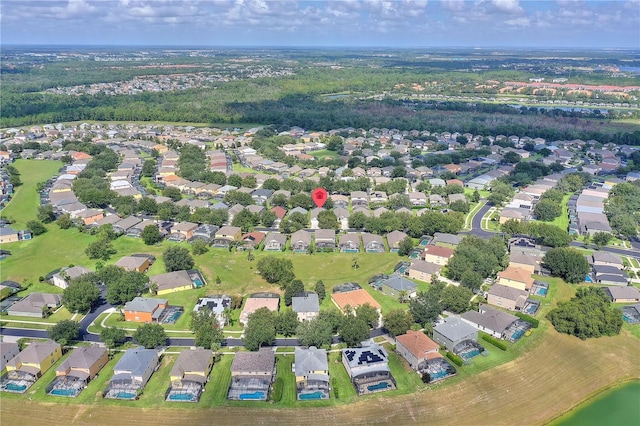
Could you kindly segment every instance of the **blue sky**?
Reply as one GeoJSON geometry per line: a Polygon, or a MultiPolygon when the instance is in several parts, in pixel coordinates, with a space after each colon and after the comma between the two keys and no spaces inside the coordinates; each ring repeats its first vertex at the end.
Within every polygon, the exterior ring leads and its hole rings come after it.
{"type": "Polygon", "coordinates": [[[323,1],[273,0],[0,0],[0,34],[2,44],[37,44],[241,46],[347,46],[422,47],[454,46],[475,47],[608,47],[640,48],[640,0],[591,1],[587,0],[547,0],[531,1],[509,0],[345,0],[323,1]]]}

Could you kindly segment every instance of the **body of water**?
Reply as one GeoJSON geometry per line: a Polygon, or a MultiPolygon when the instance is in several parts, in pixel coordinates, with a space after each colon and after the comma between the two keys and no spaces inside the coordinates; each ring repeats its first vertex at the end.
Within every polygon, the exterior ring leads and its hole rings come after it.
{"type": "Polygon", "coordinates": [[[606,425],[629,426],[640,425],[640,380],[636,380],[613,388],[577,407],[551,424],[557,426],[599,426],[606,425]]]}

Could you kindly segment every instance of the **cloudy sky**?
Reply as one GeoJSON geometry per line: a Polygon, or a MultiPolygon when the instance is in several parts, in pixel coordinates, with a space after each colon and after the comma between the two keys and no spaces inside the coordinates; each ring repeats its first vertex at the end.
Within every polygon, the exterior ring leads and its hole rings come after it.
{"type": "Polygon", "coordinates": [[[343,0],[315,1],[293,0],[0,0],[0,35],[2,44],[37,44],[240,46],[348,46],[421,47],[439,46],[494,47],[615,47],[640,48],[640,0],[540,0],[536,1],[514,0],[343,0]]]}

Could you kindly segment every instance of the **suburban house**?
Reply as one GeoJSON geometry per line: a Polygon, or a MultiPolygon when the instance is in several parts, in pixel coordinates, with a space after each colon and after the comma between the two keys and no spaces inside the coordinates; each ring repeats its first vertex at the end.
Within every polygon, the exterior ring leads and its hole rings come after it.
{"type": "Polygon", "coordinates": [[[16,357],[20,352],[18,344],[13,342],[8,342],[0,341],[0,371],[3,371],[8,361],[9,361],[16,357]]]}
{"type": "Polygon", "coordinates": [[[433,330],[433,340],[441,345],[445,346],[448,350],[453,352],[455,347],[461,343],[468,340],[477,342],[478,331],[475,327],[460,319],[452,316],[445,319],[443,323],[436,325],[433,330]]]}
{"type": "Polygon", "coordinates": [[[500,284],[523,290],[529,290],[535,280],[531,277],[531,273],[529,270],[509,265],[505,270],[497,273],[497,283],[500,284]]]}
{"type": "Polygon", "coordinates": [[[336,248],[335,237],[335,230],[331,229],[319,229],[315,231],[315,251],[332,251],[336,248]]]}
{"type": "Polygon", "coordinates": [[[363,288],[341,292],[334,292],[331,296],[333,303],[344,313],[350,310],[353,312],[360,306],[367,304],[377,309],[380,314],[381,310],[381,305],[363,288]]]}
{"type": "Polygon", "coordinates": [[[318,295],[315,293],[305,292],[305,294],[300,296],[294,296],[292,299],[292,310],[297,313],[298,321],[309,321],[318,317],[320,311],[320,307],[318,295]]]}
{"type": "Polygon", "coordinates": [[[591,263],[595,266],[613,266],[619,269],[623,269],[623,263],[621,259],[618,255],[611,253],[603,251],[594,251],[591,257],[591,263]]]}
{"type": "Polygon", "coordinates": [[[170,373],[170,379],[171,385],[166,399],[167,401],[196,402],[198,401],[206,383],[208,382],[210,373],[214,363],[214,356],[213,351],[201,348],[195,348],[188,350],[183,350],[178,357],[170,373]]]}
{"type": "Polygon", "coordinates": [[[135,297],[133,300],[125,304],[123,310],[126,322],[127,321],[149,323],[158,322],[161,315],[168,306],[168,299],[163,299],[151,298],[135,297]]]}
{"type": "Polygon", "coordinates": [[[226,295],[211,295],[199,299],[195,305],[193,310],[194,312],[206,309],[210,310],[216,317],[220,327],[226,325],[227,320],[225,312],[225,309],[230,309],[232,298],[226,295]]]}
{"type": "Polygon", "coordinates": [[[20,240],[19,236],[19,232],[14,230],[11,227],[7,226],[3,226],[5,227],[0,227],[0,243],[4,244],[7,243],[16,242],[20,240]]]}
{"type": "Polygon", "coordinates": [[[408,330],[406,334],[402,335],[396,337],[396,350],[409,364],[415,370],[419,370],[426,365],[427,361],[434,358],[442,357],[439,351],[439,344],[430,339],[426,334],[421,331],[408,330]]]}
{"type": "Polygon", "coordinates": [[[510,327],[518,320],[518,317],[498,310],[487,305],[481,304],[478,312],[474,311],[468,311],[461,315],[461,319],[481,331],[483,331],[497,338],[506,338],[506,330],[510,327]]]}
{"type": "Polygon", "coordinates": [[[151,285],[157,285],[156,295],[161,295],[201,287],[206,284],[201,274],[196,270],[181,270],[152,276],[150,278],[151,285]]]}
{"type": "Polygon", "coordinates": [[[137,398],[138,394],[144,387],[153,373],[157,368],[159,364],[159,355],[157,350],[140,347],[128,349],[123,355],[114,368],[114,374],[110,381],[104,396],[106,398],[131,400],[137,398]]]}
{"type": "Polygon", "coordinates": [[[413,261],[408,269],[408,276],[413,279],[419,280],[425,282],[431,282],[432,276],[439,273],[442,267],[442,266],[437,264],[421,260],[413,261]]]}
{"type": "Polygon", "coordinates": [[[146,272],[151,265],[151,259],[147,256],[124,256],[118,260],[115,264],[115,266],[122,268],[128,271],[134,271],[143,273],[146,272]]]}
{"type": "Polygon", "coordinates": [[[52,279],[52,283],[56,286],[66,290],[72,280],[80,277],[80,276],[88,274],[92,272],[88,269],[81,266],[72,266],[74,267],[60,269],[60,271],[53,275],[52,279]]]}
{"type": "Polygon", "coordinates": [[[256,352],[237,352],[231,366],[231,382],[228,393],[228,399],[233,400],[259,400],[266,401],[270,386],[276,373],[275,368],[275,354],[270,348],[262,348],[256,352]]]}
{"type": "Polygon", "coordinates": [[[338,236],[339,248],[340,252],[351,253],[356,253],[360,251],[360,239],[358,233],[349,233],[338,236]]]}
{"type": "Polygon", "coordinates": [[[395,230],[391,232],[386,235],[389,248],[390,252],[398,252],[400,243],[408,236],[405,232],[395,230]]]}
{"type": "Polygon", "coordinates": [[[391,296],[395,298],[399,298],[403,293],[405,298],[412,298],[416,296],[418,285],[412,281],[400,275],[394,274],[388,278],[384,280],[380,283],[381,287],[381,291],[385,294],[391,296]]]}
{"type": "Polygon", "coordinates": [[[287,236],[278,232],[271,231],[267,235],[264,240],[264,244],[263,249],[265,251],[283,251],[285,248],[287,240],[287,236]]]}
{"type": "Polygon", "coordinates": [[[624,287],[620,286],[612,286],[610,287],[605,287],[604,290],[606,294],[610,297],[613,303],[635,303],[640,302],[640,288],[633,286],[628,286],[624,287]]]}
{"type": "Polygon", "coordinates": [[[487,302],[492,305],[497,306],[512,311],[522,311],[527,301],[529,291],[523,290],[518,288],[497,284],[491,286],[488,292],[487,302]]]}
{"type": "Polygon", "coordinates": [[[301,230],[294,232],[291,236],[291,243],[290,241],[291,250],[296,253],[307,253],[311,245],[311,235],[307,230],[301,230]]]}
{"type": "Polygon", "coordinates": [[[385,251],[384,241],[382,236],[365,232],[361,234],[365,252],[370,253],[384,253],[385,251]]]}
{"type": "Polygon", "coordinates": [[[436,232],[433,236],[433,239],[431,243],[433,245],[455,249],[458,245],[462,241],[463,237],[453,234],[436,232]]]}
{"type": "Polygon", "coordinates": [[[84,225],[88,226],[96,222],[104,217],[104,215],[102,211],[95,209],[86,209],[75,214],[74,216],[82,220],[84,225]]]}
{"type": "Polygon", "coordinates": [[[105,366],[109,359],[108,354],[108,349],[97,345],[77,347],[66,360],[56,368],[56,377],[47,387],[47,394],[54,395],[60,395],[73,397],[77,396],[90,380],[94,379],[101,369],[105,366]]]}
{"type": "Polygon", "coordinates": [[[171,234],[175,233],[180,234],[187,240],[193,237],[195,231],[198,227],[198,223],[186,222],[179,222],[171,227],[171,234]]]}
{"type": "Polygon", "coordinates": [[[62,304],[62,295],[56,294],[34,292],[29,294],[23,299],[10,306],[7,311],[8,315],[19,316],[26,316],[40,318],[46,317],[45,313],[56,309],[62,304]]]}
{"type": "Polygon", "coordinates": [[[194,229],[193,235],[189,241],[190,242],[197,240],[202,240],[208,244],[212,242],[215,237],[216,232],[219,230],[219,227],[214,225],[208,224],[203,224],[194,229]]]}
{"type": "Polygon", "coordinates": [[[294,369],[296,381],[296,392],[298,400],[323,399],[328,399],[330,396],[329,392],[330,388],[329,383],[329,367],[326,349],[319,349],[312,346],[307,349],[301,348],[296,348],[294,355],[294,369]]]}
{"type": "Polygon", "coordinates": [[[280,296],[274,293],[259,293],[252,295],[246,299],[245,304],[239,318],[240,322],[246,325],[250,315],[258,309],[264,307],[265,307],[271,311],[276,312],[279,310],[280,296]]]}
{"type": "Polygon", "coordinates": [[[454,250],[448,247],[445,247],[433,245],[427,245],[422,253],[421,252],[420,258],[423,260],[434,264],[443,266],[447,264],[449,259],[453,256],[454,250]]]}
{"type": "Polygon", "coordinates": [[[130,216],[117,221],[112,226],[114,232],[123,234],[127,232],[131,228],[138,224],[143,220],[135,216],[130,216]]]}
{"type": "Polygon", "coordinates": [[[215,235],[214,240],[212,245],[215,247],[227,247],[234,242],[239,241],[242,235],[242,231],[240,227],[230,226],[224,226],[218,230],[215,235]]]}
{"type": "Polygon", "coordinates": [[[396,385],[395,381],[391,373],[388,362],[388,354],[382,346],[376,343],[370,342],[364,342],[361,348],[352,348],[342,349],[342,362],[358,394],[359,395],[395,389],[396,385]]]}
{"type": "Polygon", "coordinates": [[[237,248],[239,250],[250,250],[255,249],[258,247],[265,237],[265,233],[258,231],[253,231],[242,235],[242,236],[237,248]]]}
{"type": "Polygon", "coordinates": [[[51,340],[42,342],[36,341],[31,343],[15,357],[7,362],[6,366],[8,378],[15,380],[23,380],[31,383],[21,391],[23,392],[32,384],[55,364],[62,356],[62,348],[60,344],[51,340]]]}

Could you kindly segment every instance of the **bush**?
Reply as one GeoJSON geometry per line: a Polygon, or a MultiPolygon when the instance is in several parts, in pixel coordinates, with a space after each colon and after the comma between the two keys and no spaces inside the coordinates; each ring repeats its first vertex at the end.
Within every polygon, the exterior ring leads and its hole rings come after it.
{"type": "Polygon", "coordinates": [[[273,398],[274,402],[280,402],[282,398],[284,385],[282,377],[278,377],[275,382],[273,388],[273,398]]]}
{"type": "Polygon", "coordinates": [[[335,399],[339,399],[339,395],[338,384],[336,378],[334,377],[335,378],[331,378],[331,387],[334,393],[334,395],[335,399]]]}
{"type": "Polygon", "coordinates": [[[429,373],[428,372],[424,372],[421,378],[423,383],[427,384],[431,381],[431,377],[429,373]]]}
{"type": "Polygon", "coordinates": [[[531,324],[532,328],[538,328],[539,324],[539,320],[535,318],[525,314],[519,312],[515,312],[515,315],[522,320],[531,324]]]}
{"type": "Polygon", "coordinates": [[[507,346],[502,342],[489,335],[483,335],[482,338],[484,340],[501,350],[505,351],[507,350],[507,346]]]}
{"type": "Polygon", "coordinates": [[[459,367],[463,365],[463,361],[460,357],[456,355],[451,352],[447,352],[446,355],[446,357],[459,367]]]}

